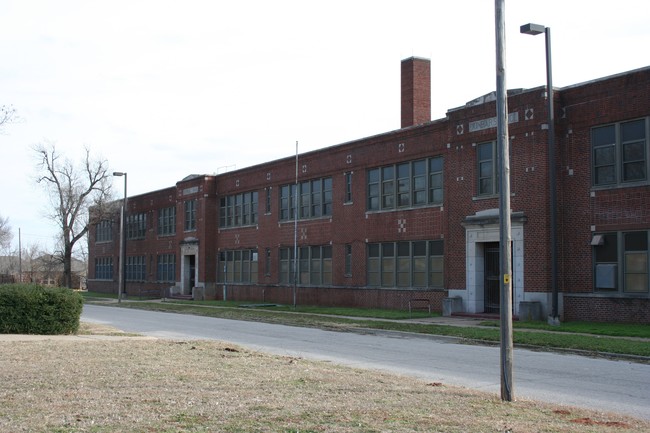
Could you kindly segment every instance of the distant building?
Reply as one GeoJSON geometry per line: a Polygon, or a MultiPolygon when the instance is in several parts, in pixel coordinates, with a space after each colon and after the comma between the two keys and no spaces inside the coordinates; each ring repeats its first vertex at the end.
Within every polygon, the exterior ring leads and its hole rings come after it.
{"type": "MultiPolygon", "coordinates": [[[[34,283],[49,286],[61,286],[63,283],[63,265],[61,259],[50,254],[44,254],[34,258],[25,257],[21,259],[17,256],[0,256],[0,283],[34,283]]],[[[86,262],[73,258],[71,263],[72,269],[72,288],[77,289],[85,289],[88,266],[86,262]]]]}
{"type": "MultiPolygon", "coordinates": [[[[438,312],[449,299],[455,311],[467,313],[494,313],[499,311],[499,194],[495,96],[491,93],[447,112],[446,118],[430,121],[430,61],[411,57],[402,62],[402,128],[298,155],[298,184],[294,156],[223,174],[189,176],[172,187],[128,198],[126,273],[128,294],[191,295],[199,299],[224,299],[292,303],[294,291],[299,304],[392,308],[406,308],[410,300],[427,299],[438,312]]],[[[650,323],[649,263],[650,205],[649,155],[650,67],[561,88],[554,91],[558,218],[557,222],[559,311],[562,319],[650,323]]],[[[549,191],[545,86],[508,91],[510,150],[514,314],[532,303],[540,308],[542,318],[550,313],[551,299],[549,191]]],[[[117,215],[89,231],[89,290],[117,292],[119,253],[119,219],[117,215]]]]}

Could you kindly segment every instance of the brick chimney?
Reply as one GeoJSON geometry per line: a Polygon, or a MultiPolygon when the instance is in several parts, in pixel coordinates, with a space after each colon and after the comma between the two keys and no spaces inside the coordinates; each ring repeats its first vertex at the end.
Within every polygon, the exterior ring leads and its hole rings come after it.
{"type": "Polygon", "coordinates": [[[431,121],[431,85],[430,60],[416,57],[412,57],[402,60],[401,65],[401,127],[403,128],[431,121]]]}

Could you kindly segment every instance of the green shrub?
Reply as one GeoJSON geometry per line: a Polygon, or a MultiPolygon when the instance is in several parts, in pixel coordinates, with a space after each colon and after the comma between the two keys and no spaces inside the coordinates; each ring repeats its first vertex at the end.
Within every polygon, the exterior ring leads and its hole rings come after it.
{"type": "Polygon", "coordinates": [[[79,321],[83,305],[83,299],[80,294],[66,288],[48,288],[37,285],[18,284],[0,285],[0,333],[9,334],[41,334],[50,335],[75,333],[79,327],[79,321]]]}

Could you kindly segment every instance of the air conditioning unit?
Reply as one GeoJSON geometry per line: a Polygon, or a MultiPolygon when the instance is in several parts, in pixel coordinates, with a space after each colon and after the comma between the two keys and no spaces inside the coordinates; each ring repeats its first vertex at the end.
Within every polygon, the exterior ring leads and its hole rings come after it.
{"type": "Polygon", "coordinates": [[[617,288],[616,282],[617,280],[617,264],[596,264],[596,289],[608,289],[612,290],[617,288]]]}

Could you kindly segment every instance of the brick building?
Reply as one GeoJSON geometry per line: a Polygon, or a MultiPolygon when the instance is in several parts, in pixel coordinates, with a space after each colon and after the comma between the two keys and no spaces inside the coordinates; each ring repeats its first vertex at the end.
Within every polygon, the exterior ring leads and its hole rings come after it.
{"type": "MultiPolygon", "coordinates": [[[[227,299],[285,303],[338,305],[404,309],[412,299],[427,299],[438,312],[446,305],[466,313],[498,312],[499,258],[499,215],[495,95],[488,94],[447,112],[446,118],[430,121],[430,61],[413,57],[402,61],[402,120],[401,129],[222,174],[189,176],[170,188],[128,198],[127,236],[127,293],[186,294],[201,299],[227,299]]],[[[562,319],[650,323],[648,238],[650,233],[649,125],[650,119],[650,67],[557,89],[554,93],[556,124],[558,307],[562,319]]],[[[546,93],[543,87],[508,91],[512,221],[513,313],[534,305],[544,318],[551,310],[550,231],[546,93]]],[[[89,236],[89,290],[117,291],[119,251],[119,219],[99,223],[89,236]]]]}

